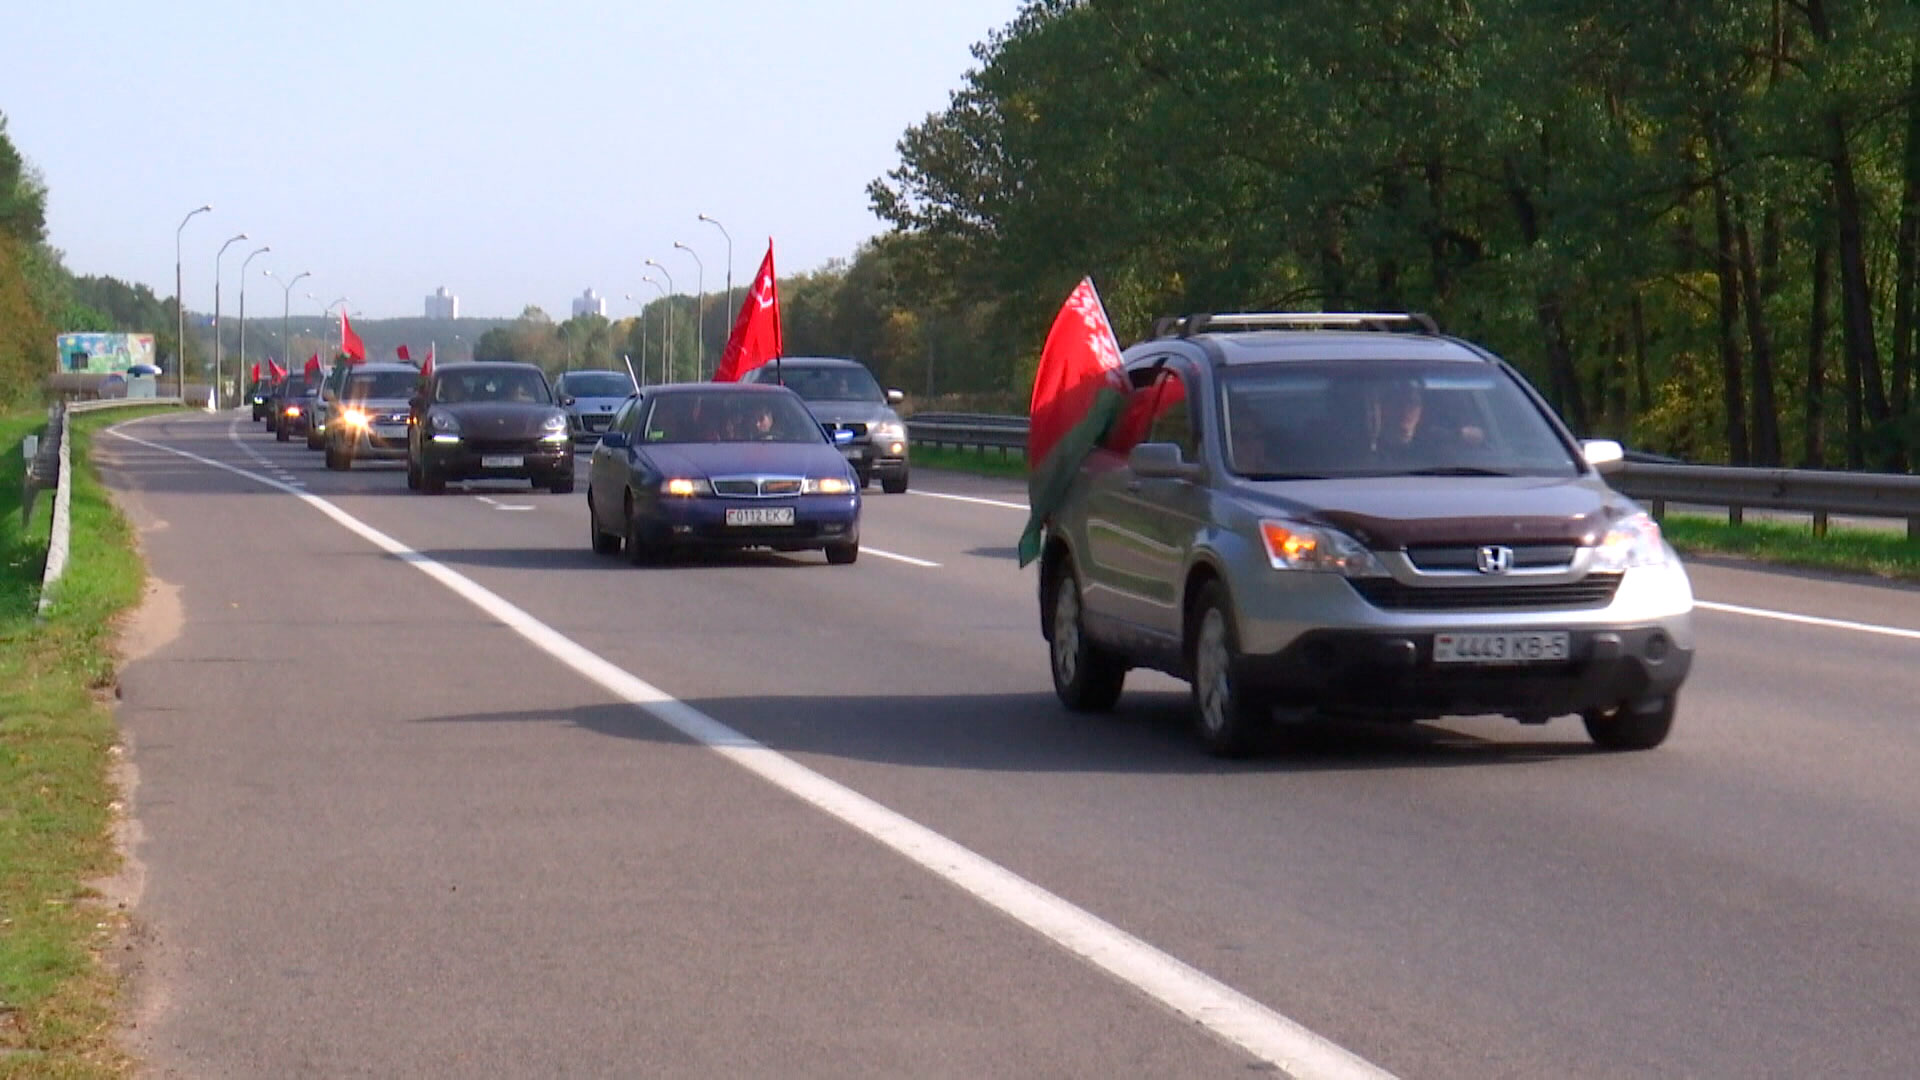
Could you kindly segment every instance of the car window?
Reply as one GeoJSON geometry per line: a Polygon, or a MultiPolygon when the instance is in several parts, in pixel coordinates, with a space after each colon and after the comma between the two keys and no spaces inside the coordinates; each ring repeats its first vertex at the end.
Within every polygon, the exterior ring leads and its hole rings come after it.
{"type": "Polygon", "coordinates": [[[1184,458],[1189,461],[1198,461],[1198,433],[1190,405],[1190,399],[1183,376],[1173,370],[1164,370],[1144,392],[1148,399],[1152,420],[1147,437],[1149,441],[1172,443],[1180,447],[1184,458]]]}
{"type": "Polygon", "coordinates": [[[410,396],[418,381],[418,374],[410,371],[384,371],[380,372],[355,372],[349,376],[344,397],[351,400],[363,400],[371,398],[405,398],[410,396]]]}
{"type": "Polygon", "coordinates": [[[661,394],[647,407],[642,441],[651,443],[773,442],[780,443],[819,443],[826,439],[819,425],[794,396],[777,393],[743,393],[727,391],[661,394]]]}
{"type": "Polygon", "coordinates": [[[769,364],[754,371],[754,381],[764,383],[780,382],[808,401],[841,400],[884,402],[885,396],[875,379],[864,367],[785,365],[776,373],[774,366],[769,364]]]}
{"type": "Polygon", "coordinates": [[[617,430],[631,438],[635,429],[637,417],[641,414],[644,398],[631,398],[620,407],[610,425],[610,430],[617,430]]]}
{"type": "Polygon", "coordinates": [[[625,397],[633,392],[632,380],[625,375],[613,372],[572,372],[561,377],[561,392],[576,397],[625,397]]]}
{"type": "Polygon", "coordinates": [[[1578,474],[1578,465],[1533,401],[1503,372],[1491,366],[1375,361],[1320,364],[1300,363],[1236,366],[1222,376],[1228,466],[1235,472],[1249,477],[1333,477],[1450,473],[1562,476],[1578,474]]]}
{"type": "Polygon", "coordinates": [[[443,372],[437,382],[434,399],[436,403],[484,402],[507,402],[551,404],[552,399],[543,376],[531,369],[490,368],[477,371],[443,372]]]}
{"type": "MultiPolygon", "coordinates": [[[[1130,392],[1121,413],[1112,426],[1102,445],[1107,449],[1123,455],[1151,435],[1157,440],[1165,437],[1171,426],[1160,429],[1160,434],[1154,434],[1157,422],[1164,413],[1178,405],[1185,411],[1186,388],[1184,380],[1173,377],[1162,358],[1157,362],[1134,368],[1128,374],[1130,392]]],[[[1189,460],[1195,460],[1193,450],[1182,442],[1183,450],[1189,460]]]]}

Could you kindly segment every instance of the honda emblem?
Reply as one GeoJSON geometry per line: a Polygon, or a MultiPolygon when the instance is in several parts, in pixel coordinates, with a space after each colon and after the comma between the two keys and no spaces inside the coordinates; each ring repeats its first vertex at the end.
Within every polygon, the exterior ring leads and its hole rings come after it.
{"type": "Polygon", "coordinates": [[[1505,574],[1513,569],[1514,552],[1511,547],[1495,545],[1478,547],[1476,561],[1477,569],[1484,574],[1505,574]]]}

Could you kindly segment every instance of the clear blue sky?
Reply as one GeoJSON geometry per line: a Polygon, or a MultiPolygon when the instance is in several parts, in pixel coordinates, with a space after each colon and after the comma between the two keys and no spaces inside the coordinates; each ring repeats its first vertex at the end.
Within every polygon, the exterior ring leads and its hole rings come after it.
{"type": "Polygon", "coordinates": [[[969,50],[1016,15],[1019,0],[582,0],[278,4],[229,0],[25,0],[9,4],[0,38],[0,105],[15,144],[48,182],[50,236],[73,270],[148,283],[163,297],[173,293],[174,229],[188,209],[212,203],[183,233],[187,307],[211,310],[216,249],[230,235],[249,233],[223,260],[223,305],[231,315],[241,258],[262,243],[274,249],[253,261],[248,313],[280,310],[280,294],[258,271],[314,272],[293,294],[296,313],[346,294],[369,318],[421,314],[423,296],[444,284],[461,297],[463,315],[512,315],[531,302],[564,319],[570,298],[591,285],[621,315],[623,293],[658,295],[640,281],[648,256],[665,263],[683,293],[694,289],[696,265],[673,241],[694,245],[711,292],[725,280],[725,241],[695,214],[716,216],[732,234],[735,285],[750,277],[771,235],[782,274],[816,268],[880,231],[863,188],[898,162],[894,144],[906,128],[942,107],[974,63],[969,50]]]}

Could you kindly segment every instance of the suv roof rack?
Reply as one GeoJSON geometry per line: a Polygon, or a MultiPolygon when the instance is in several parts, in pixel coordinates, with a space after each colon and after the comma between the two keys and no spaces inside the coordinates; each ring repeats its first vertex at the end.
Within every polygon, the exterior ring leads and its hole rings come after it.
{"type": "Polygon", "coordinates": [[[1440,331],[1435,319],[1424,313],[1350,312],[1273,312],[1253,313],[1196,314],[1160,318],[1154,325],[1154,338],[1189,337],[1200,333],[1223,331],[1347,329],[1385,332],[1407,332],[1437,335],[1440,331]]]}

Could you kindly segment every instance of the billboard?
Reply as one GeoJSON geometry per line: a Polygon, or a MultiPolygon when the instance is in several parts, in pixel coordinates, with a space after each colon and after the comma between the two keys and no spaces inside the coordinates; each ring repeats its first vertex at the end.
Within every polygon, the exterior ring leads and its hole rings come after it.
{"type": "Polygon", "coordinates": [[[155,342],[153,334],[103,333],[84,332],[59,334],[56,340],[57,360],[56,371],[60,373],[89,373],[96,374],[123,373],[135,364],[155,365],[155,342]]]}

